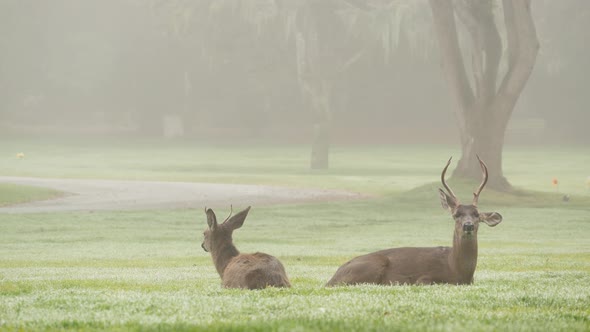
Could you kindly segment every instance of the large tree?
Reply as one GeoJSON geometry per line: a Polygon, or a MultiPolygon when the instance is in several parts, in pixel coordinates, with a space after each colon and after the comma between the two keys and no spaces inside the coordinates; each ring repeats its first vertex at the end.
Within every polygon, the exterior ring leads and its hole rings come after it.
{"type": "Polygon", "coordinates": [[[325,169],[329,167],[329,156],[333,110],[334,81],[337,70],[335,66],[339,57],[334,56],[336,37],[333,30],[337,23],[335,19],[337,2],[329,1],[307,0],[298,3],[296,7],[282,6],[283,13],[288,18],[292,12],[294,18],[292,25],[297,65],[298,79],[303,96],[309,106],[311,113],[313,134],[310,161],[310,169],[325,169]]]}
{"type": "Polygon", "coordinates": [[[334,114],[333,106],[339,75],[355,57],[349,50],[339,11],[349,5],[344,0],[309,0],[291,1],[257,0],[246,1],[238,0],[214,0],[215,8],[229,9],[244,19],[259,27],[263,26],[269,29],[281,29],[280,40],[274,42],[283,46],[289,60],[294,60],[291,64],[295,69],[299,89],[306,108],[307,118],[311,119],[312,130],[310,168],[315,169],[325,169],[329,167],[329,156],[332,122],[334,114]]]}
{"type": "Polygon", "coordinates": [[[503,175],[502,166],[502,153],[505,132],[511,115],[535,65],[539,47],[535,26],[531,13],[530,0],[502,0],[503,23],[506,36],[506,47],[503,46],[495,15],[497,2],[493,0],[430,0],[436,36],[439,42],[444,71],[456,103],[454,110],[458,123],[462,149],[462,156],[453,175],[458,177],[477,178],[481,176],[476,154],[486,161],[490,170],[489,186],[499,190],[508,190],[512,187],[503,175]],[[468,42],[461,48],[456,17],[462,23],[467,35],[468,42]],[[506,69],[502,70],[501,62],[503,54],[507,57],[506,69]],[[469,61],[465,61],[464,55],[470,56],[469,61]]]}
{"type": "Polygon", "coordinates": [[[339,83],[344,80],[344,73],[369,51],[371,42],[358,43],[358,39],[371,35],[383,43],[388,56],[391,49],[397,46],[391,23],[397,27],[399,23],[396,7],[397,1],[384,5],[381,0],[373,1],[345,0],[303,0],[290,2],[276,2],[279,15],[285,23],[286,36],[293,41],[299,87],[311,113],[312,139],[310,169],[325,169],[329,167],[329,154],[331,142],[333,120],[337,113],[337,103],[339,91],[339,83]],[[385,20],[386,26],[382,25],[385,20]]]}

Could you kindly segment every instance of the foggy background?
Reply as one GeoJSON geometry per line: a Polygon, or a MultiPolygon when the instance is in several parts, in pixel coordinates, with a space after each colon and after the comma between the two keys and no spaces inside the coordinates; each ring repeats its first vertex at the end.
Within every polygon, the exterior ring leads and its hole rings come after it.
{"type": "MultiPolygon", "coordinates": [[[[317,65],[332,82],[332,143],[459,143],[457,127],[452,109],[454,103],[441,66],[438,44],[433,31],[431,11],[426,1],[401,1],[382,14],[360,13],[358,8],[380,1],[316,1],[317,11],[300,8],[303,1],[238,1],[204,0],[200,1],[114,0],[0,0],[0,131],[5,134],[54,134],[156,137],[181,137],[225,141],[248,139],[277,142],[310,142],[312,133],[313,113],[304,95],[298,71],[302,65],[297,53],[298,38],[291,27],[308,15],[316,18],[317,37],[322,56],[317,65]]],[[[590,143],[590,124],[588,80],[590,53],[586,44],[590,27],[590,6],[586,0],[551,1],[534,0],[532,9],[541,47],[534,70],[512,116],[506,134],[506,143],[541,144],[590,143]]]]}

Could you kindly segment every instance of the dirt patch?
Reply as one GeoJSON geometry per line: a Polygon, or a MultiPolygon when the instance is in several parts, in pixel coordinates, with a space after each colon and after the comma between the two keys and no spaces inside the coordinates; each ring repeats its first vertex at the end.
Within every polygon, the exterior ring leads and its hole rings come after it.
{"type": "Polygon", "coordinates": [[[0,213],[25,213],[71,211],[118,210],[135,210],[181,208],[229,207],[230,203],[235,206],[264,205],[304,202],[346,200],[365,198],[362,194],[336,190],[302,189],[273,186],[178,182],[144,181],[130,181],[79,179],[56,179],[0,176],[0,182],[50,188],[67,193],[55,199],[32,202],[8,206],[0,207],[0,213]]]}

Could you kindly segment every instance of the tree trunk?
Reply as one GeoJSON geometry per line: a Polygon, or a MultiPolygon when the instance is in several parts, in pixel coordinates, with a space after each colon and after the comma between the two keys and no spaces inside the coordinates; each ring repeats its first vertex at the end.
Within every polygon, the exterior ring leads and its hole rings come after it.
{"type": "MultiPolygon", "coordinates": [[[[462,155],[454,172],[452,177],[469,178],[480,181],[482,177],[482,171],[476,156],[479,156],[486,164],[489,170],[488,187],[496,190],[505,191],[510,191],[512,187],[508,181],[503,175],[502,168],[502,156],[505,131],[507,122],[492,118],[486,121],[473,119],[466,125],[467,131],[461,134],[461,141],[462,155]],[[476,125],[479,123],[486,125],[476,125]]],[[[486,110],[485,114],[491,114],[490,110],[486,110]]]]}
{"type": "Polygon", "coordinates": [[[311,151],[310,168],[313,169],[329,169],[329,156],[331,136],[331,130],[332,120],[330,102],[331,100],[329,84],[325,82],[322,84],[318,84],[307,86],[311,89],[308,94],[310,98],[311,108],[314,113],[313,130],[312,147],[311,151]]]}
{"type": "Polygon", "coordinates": [[[495,8],[490,3],[473,0],[454,1],[450,0],[430,0],[435,29],[439,42],[444,69],[456,103],[454,108],[461,138],[462,156],[452,176],[481,180],[481,170],[477,161],[476,154],[487,164],[489,171],[488,186],[498,190],[506,191],[512,188],[502,172],[502,152],[506,128],[517,101],[525,86],[534,66],[539,47],[534,24],[530,10],[530,0],[503,0],[504,21],[506,25],[508,69],[497,87],[499,73],[498,67],[501,56],[501,40],[493,17],[495,8]],[[470,74],[473,76],[470,82],[459,43],[455,16],[455,12],[469,31],[471,44],[468,50],[472,57],[470,74]]]}
{"type": "Polygon", "coordinates": [[[329,121],[324,120],[318,122],[313,125],[313,137],[311,153],[310,166],[311,169],[329,169],[329,158],[331,126],[329,121]]]}
{"type": "Polygon", "coordinates": [[[310,169],[329,169],[329,154],[331,137],[332,115],[332,107],[331,103],[332,93],[332,81],[334,77],[334,58],[326,44],[330,37],[331,25],[329,17],[334,18],[334,9],[332,1],[304,1],[301,15],[297,15],[298,19],[296,24],[295,43],[298,79],[301,90],[312,113],[313,136],[312,141],[310,164],[310,169]]]}

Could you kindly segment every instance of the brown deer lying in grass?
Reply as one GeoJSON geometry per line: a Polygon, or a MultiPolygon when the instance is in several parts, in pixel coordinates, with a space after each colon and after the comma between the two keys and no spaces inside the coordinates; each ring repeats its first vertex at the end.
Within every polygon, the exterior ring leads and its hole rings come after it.
{"type": "Polygon", "coordinates": [[[492,227],[502,222],[502,216],[497,212],[485,213],[479,213],[477,206],[479,195],[487,182],[488,174],[487,167],[478,157],[483,173],[483,181],[475,193],[472,204],[466,205],[460,204],[457,198],[445,181],[445,173],[451,161],[450,158],[442,172],[441,179],[446,192],[441,189],[439,191],[442,206],[450,211],[455,221],[453,247],[429,247],[425,248],[409,247],[387,249],[354,258],[340,267],[326,286],[330,286],[365,283],[387,285],[392,284],[432,284],[437,283],[460,284],[472,284],[478,255],[477,236],[479,222],[483,222],[492,227]]]}
{"type": "Polygon", "coordinates": [[[265,253],[241,254],[233,244],[232,235],[233,231],[241,227],[251,207],[249,207],[233,216],[230,215],[223,223],[218,224],[215,214],[212,209],[206,209],[208,227],[204,233],[204,240],[201,247],[207,252],[210,252],[215,266],[221,278],[224,287],[229,288],[261,289],[269,286],[276,287],[291,287],[284,268],[280,261],[276,258],[265,253]]]}

